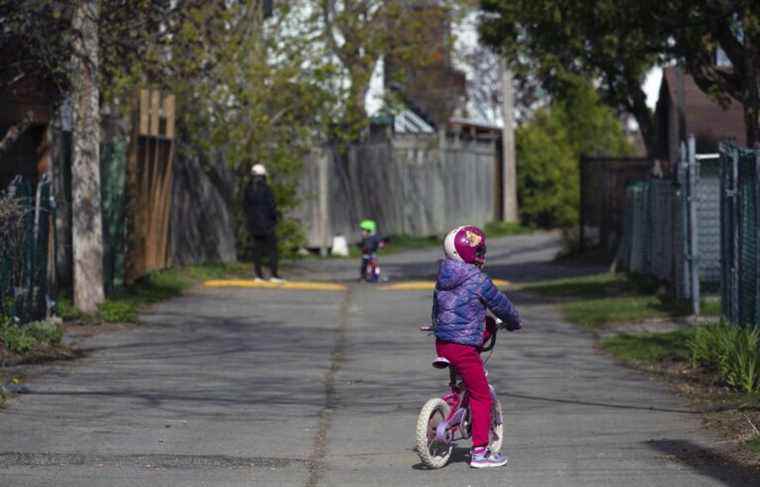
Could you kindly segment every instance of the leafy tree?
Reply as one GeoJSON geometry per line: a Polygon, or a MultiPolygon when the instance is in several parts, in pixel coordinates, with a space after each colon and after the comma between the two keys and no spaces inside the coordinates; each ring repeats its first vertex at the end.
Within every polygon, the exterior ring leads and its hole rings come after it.
{"type": "Polygon", "coordinates": [[[668,52],[683,63],[700,88],[723,104],[728,104],[732,99],[742,104],[748,145],[753,146],[760,142],[760,3],[755,0],[700,0],[694,1],[670,0],[651,4],[649,21],[660,28],[673,41],[668,44],[668,52]],[[718,63],[717,59],[721,53],[730,61],[730,65],[718,63]]]}
{"type": "Polygon", "coordinates": [[[335,90],[340,93],[341,102],[339,120],[334,135],[343,140],[352,140],[367,123],[365,101],[372,75],[379,60],[383,58],[396,69],[385,70],[399,85],[416,70],[423,70],[447,61],[447,52],[452,40],[448,28],[453,17],[460,15],[469,2],[465,0],[451,0],[411,3],[400,0],[312,0],[311,8],[316,14],[312,21],[320,25],[323,33],[321,39],[327,48],[327,54],[338,60],[339,76],[334,85],[335,90]]]}
{"type": "Polygon", "coordinates": [[[482,0],[484,14],[480,32],[486,43],[499,49],[524,73],[537,73],[550,94],[563,97],[562,72],[568,71],[599,81],[599,89],[603,100],[611,106],[624,109],[634,116],[640,127],[648,152],[652,153],[654,145],[654,124],[642,87],[643,77],[653,65],[673,60],[681,62],[704,92],[726,105],[732,98],[743,105],[748,145],[760,143],[760,8],[760,2],[753,0],[672,0],[650,1],[630,0],[602,0],[591,2],[580,0],[482,0]],[[721,52],[730,62],[730,66],[716,62],[721,52]]]}
{"type": "MultiPolygon", "coordinates": [[[[0,0],[0,38],[3,48],[0,58],[0,83],[4,92],[14,94],[19,84],[30,83],[45,91],[47,104],[54,110],[66,97],[71,97],[73,117],[72,146],[72,223],[75,303],[84,312],[94,312],[104,299],[102,272],[103,247],[100,196],[99,148],[101,140],[100,120],[101,102],[110,103],[117,101],[120,89],[127,86],[119,80],[152,77],[165,72],[167,64],[166,46],[191,41],[185,48],[201,48],[207,37],[200,36],[193,38],[183,35],[189,25],[211,26],[229,6],[224,2],[137,0],[125,2],[118,0],[84,0],[77,2],[60,2],[52,0],[32,0],[23,2],[0,0]]],[[[26,115],[21,123],[9,131],[16,139],[31,124],[26,115]]]]}
{"type": "Polygon", "coordinates": [[[579,175],[578,166],[581,154],[625,155],[631,153],[632,149],[614,112],[602,103],[592,85],[578,77],[568,77],[562,81],[567,87],[567,95],[548,106],[537,110],[532,119],[517,129],[516,138],[518,190],[522,220],[527,223],[547,227],[565,227],[577,224],[579,215],[579,175]]]}
{"type": "Polygon", "coordinates": [[[520,76],[537,76],[548,93],[558,98],[566,96],[568,72],[599,81],[598,89],[602,100],[615,109],[623,109],[634,116],[639,125],[648,153],[654,150],[655,136],[653,115],[646,103],[646,94],[642,88],[644,77],[652,67],[663,59],[669,35],[661,30],[656,23],[646,21],[649,15],[647,2],[610,0],[593,1],[579,0],[482,0],[483,14],[480,31],[483,41],[503,53],[520,76]]]}

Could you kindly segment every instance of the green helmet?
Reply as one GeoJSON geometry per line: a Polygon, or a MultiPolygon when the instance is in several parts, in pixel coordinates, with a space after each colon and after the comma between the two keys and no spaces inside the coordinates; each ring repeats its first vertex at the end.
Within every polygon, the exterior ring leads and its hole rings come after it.
{"type": "Polygon", "coordinates": [[[375,233],[377,228],[375,221],[369,219],[365,219],[360,222],[360,228],[371,233],[375,233]]]}

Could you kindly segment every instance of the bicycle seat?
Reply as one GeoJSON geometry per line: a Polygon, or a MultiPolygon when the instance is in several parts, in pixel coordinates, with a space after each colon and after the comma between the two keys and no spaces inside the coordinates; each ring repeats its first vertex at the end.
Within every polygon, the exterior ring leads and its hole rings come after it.
{"type": "Polygon", "coordinates": [[[440,369],[444,369],[450,367],[450,363],[448,359],[439,356],[432,362],[432,366],[435,368],[440,369]]]}

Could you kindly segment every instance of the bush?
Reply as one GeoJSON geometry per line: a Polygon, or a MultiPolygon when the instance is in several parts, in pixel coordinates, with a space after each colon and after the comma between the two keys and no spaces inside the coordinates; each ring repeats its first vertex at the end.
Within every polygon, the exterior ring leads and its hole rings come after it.
{"type": "Polygon", "coordinates": [[[517,171],[521,218],[526,224],[547,227],[563,227],[577,225],[579,218],[580,186],[579,175],[579,162],[581,154],[617,156],[630,154],[633,149],[627,141],[622,125],[613,111],[602,103],[592,84],[581,77],[568,76],[561,81],[567,85],[563,95],[547,107],[537,110],[533,118],[518,128],[516,138],[517,171]]]}
{"type": "Polygon", "coordinates": [[[77,320],[83,317],[81,311],[74,306],[70,299],[64,296],[62,296],[56,300],[56,310],[59,317],[65,321],[77,320]]]}
{"type": "Polygon", "coordinates": [[[701,365],[716,370],[724,381],[731,386],[745,392],[760,392],[760,328],[746,328],[720,323],[699,328],[689,343],[692,366],[701,365]]]}
{"type": "Polygon", "coordinates": [[[26,325],[18,325],[8,320],[4,320],[0,325],[0,340],[8,351],[15,353],[22,354],[29,352],[37,345],[54,345],[60,343],[63,336],[63,332],[59,326],[54,323],[45,321],[33,322],[26,325]]]}
{"type": "Polygon", "coordinates": [[[60,343],[63,337],[63,331],[61,327],[55,323],[48,321],[38,321],[27,324],[23,327],[28,335],[34,338],[37,342],[52,345],[60,343]]]}

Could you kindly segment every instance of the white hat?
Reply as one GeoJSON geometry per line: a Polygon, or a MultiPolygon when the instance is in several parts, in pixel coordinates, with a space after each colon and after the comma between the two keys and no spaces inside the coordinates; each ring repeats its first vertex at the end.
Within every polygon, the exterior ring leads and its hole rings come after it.
{"type": "Polygon", "coordinates": [[[267,175],[267,171],[264,165],[260,164],[255,164],[254,166],[253,164],[251,171],[254,176],[265,176],[267,175]]]}

